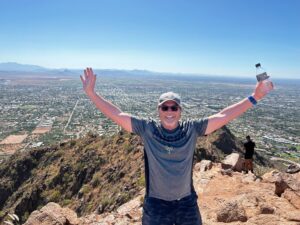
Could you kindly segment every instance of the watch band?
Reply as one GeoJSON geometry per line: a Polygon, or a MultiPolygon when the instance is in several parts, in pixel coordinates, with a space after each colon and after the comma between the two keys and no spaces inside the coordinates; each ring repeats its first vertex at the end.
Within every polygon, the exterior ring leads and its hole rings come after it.
{"type": "Polygon", "coordinates": [[[257,103],[256,99],[252,96],[249,96],[248,99],[253,105],[256,105],[257,103]]]}

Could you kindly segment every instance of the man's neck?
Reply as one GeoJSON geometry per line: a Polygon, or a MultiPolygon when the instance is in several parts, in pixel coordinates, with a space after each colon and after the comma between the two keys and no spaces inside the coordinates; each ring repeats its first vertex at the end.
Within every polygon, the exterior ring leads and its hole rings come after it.
{"type": "Polygon", "coordinates": [[[161,126],[165,129],[169,131],[173,131],[177,129],[175,128],[178,128],[179,124],[178,122],[176,126],[170,126],[172,127],[168,126],[165,126],[165,125],[161,123],[161,126]]]}

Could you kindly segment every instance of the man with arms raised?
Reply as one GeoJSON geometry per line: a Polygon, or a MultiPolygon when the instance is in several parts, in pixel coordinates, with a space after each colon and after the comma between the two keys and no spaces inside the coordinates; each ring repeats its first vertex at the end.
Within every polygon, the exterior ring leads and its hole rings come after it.
{"type": "Polygon", "coordinates": [[[145,225],[197,225],[202,224],[201,217],[197,203],[197,196],[193,186],[192,175],[192,164],[196,141],[198,136],[207,135],[222,127],[232,120],[238,117],[264,97],[267,93],[273,89],[272,83],[267,90],[264,82],[258,82],[253,94],[239,102],[224,109],[218,113],[209,117],[195,120],[180,121],[182,109],[180,97],[178,94],[171,92],[164,93],[159,98],[158,105],[159,123],[152,120],[139,119],[133,116],[123,112],[117,107],[96,93],[94,89],[95,87],[96,77],[91,68],[87,68],[81,78],[84,90],[90,99],[102,113],[129,132],[133,132],[141,137],[144,143],[145,173],[146,183],[146,193],[144,201],[142,223],[145,225]]]}

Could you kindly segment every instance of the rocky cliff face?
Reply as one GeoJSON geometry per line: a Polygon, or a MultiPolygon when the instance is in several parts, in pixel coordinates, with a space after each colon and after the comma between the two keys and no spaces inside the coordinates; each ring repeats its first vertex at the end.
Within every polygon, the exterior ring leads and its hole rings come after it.
{"type": "Polygon", "coordinates": [[[0,167],[0,217],[4,217],[9,212],[13,212],[19,216],[23,222],[24,222],[32,211],[40,208],[50,202],[56,202],[63,206],[68,206],[79,215],[83,215],[93,212],[101,213],[115,209],[119,206],[135,196],[144,186],[143,167],[142,154],[143,156],[143,147],[138,137],[125,133],[120,134],[107,138],[98,137],[91,134],[84,138],[54,146],[32,150],[28,152],[20,153],[14,155],[0,167]]]}
{"type": "MultiPolygon", "coordinates": [[[[138,195],[144,186],[143,150],[143,146],[139,137],[125,132],[121,132],[111,137],[101,137],[91,134],[82,139],[74,140],[49,147],[34,149],[30,151],[16,154],[12,156],[0,166],[0,223],[8,213],[15,213],[21,217],[21,222],[25,221],[32,212],[41,208],[51,202],[57,203],[61,206],[71,208],[79,217],[93,213],[100,214],[114,211],[123,204],[138,195]]],[[[224,128],[206,137],[199,138],[195,156],[195,163],[201,159],[210,159],[216,162],[220,162],[226,154],[233,152],[243,153],[242,144],[232,135],[228,129],[224,128]]],[[[271,166],[268,161],[257,154],[257,159],[263,158],[256,163],[266,166],[271,166]]]]}

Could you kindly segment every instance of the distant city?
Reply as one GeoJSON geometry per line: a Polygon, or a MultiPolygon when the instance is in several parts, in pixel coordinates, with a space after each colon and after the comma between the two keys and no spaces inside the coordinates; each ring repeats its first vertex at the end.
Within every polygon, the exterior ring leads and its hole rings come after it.
{"type": "MultiPolygon", "coordinates": [[[[89,132],[94,132],[100,135],[111,135],[117,132],[120,128],[98,111],[84,93],[78,72],[74,74],[70,71],[65,71],[54,76],[55,72],[42,77],[43,72],[33,73],[0,73],[0,155],[4,157],[18,151],[25,151],[34,147],[45,146],[84,136],[89,132]]],[[[116,71],[107,71],[102,73],[98,71],[96,91],[115,104],[124,111],[139,117],[158,119],[157,114],[157,100],[160,94],[167,91],[176,91],[182,96],[183,106],[183,119],[194,119],[209,116],[232,104],[237,102],[250,95],[254,89],[256,81],[254,75],[253,79],[169,75],[145,72],[143,76],[141,71],[135,73],[116,71]]],[[[257,150],[266,152],[272,157],[280,157],[300,163],[300,80],[274,80],[276,89],[254,107],[228,125],[233,134],[242,140],[249,134],[257,144],[257,150]]]]}

